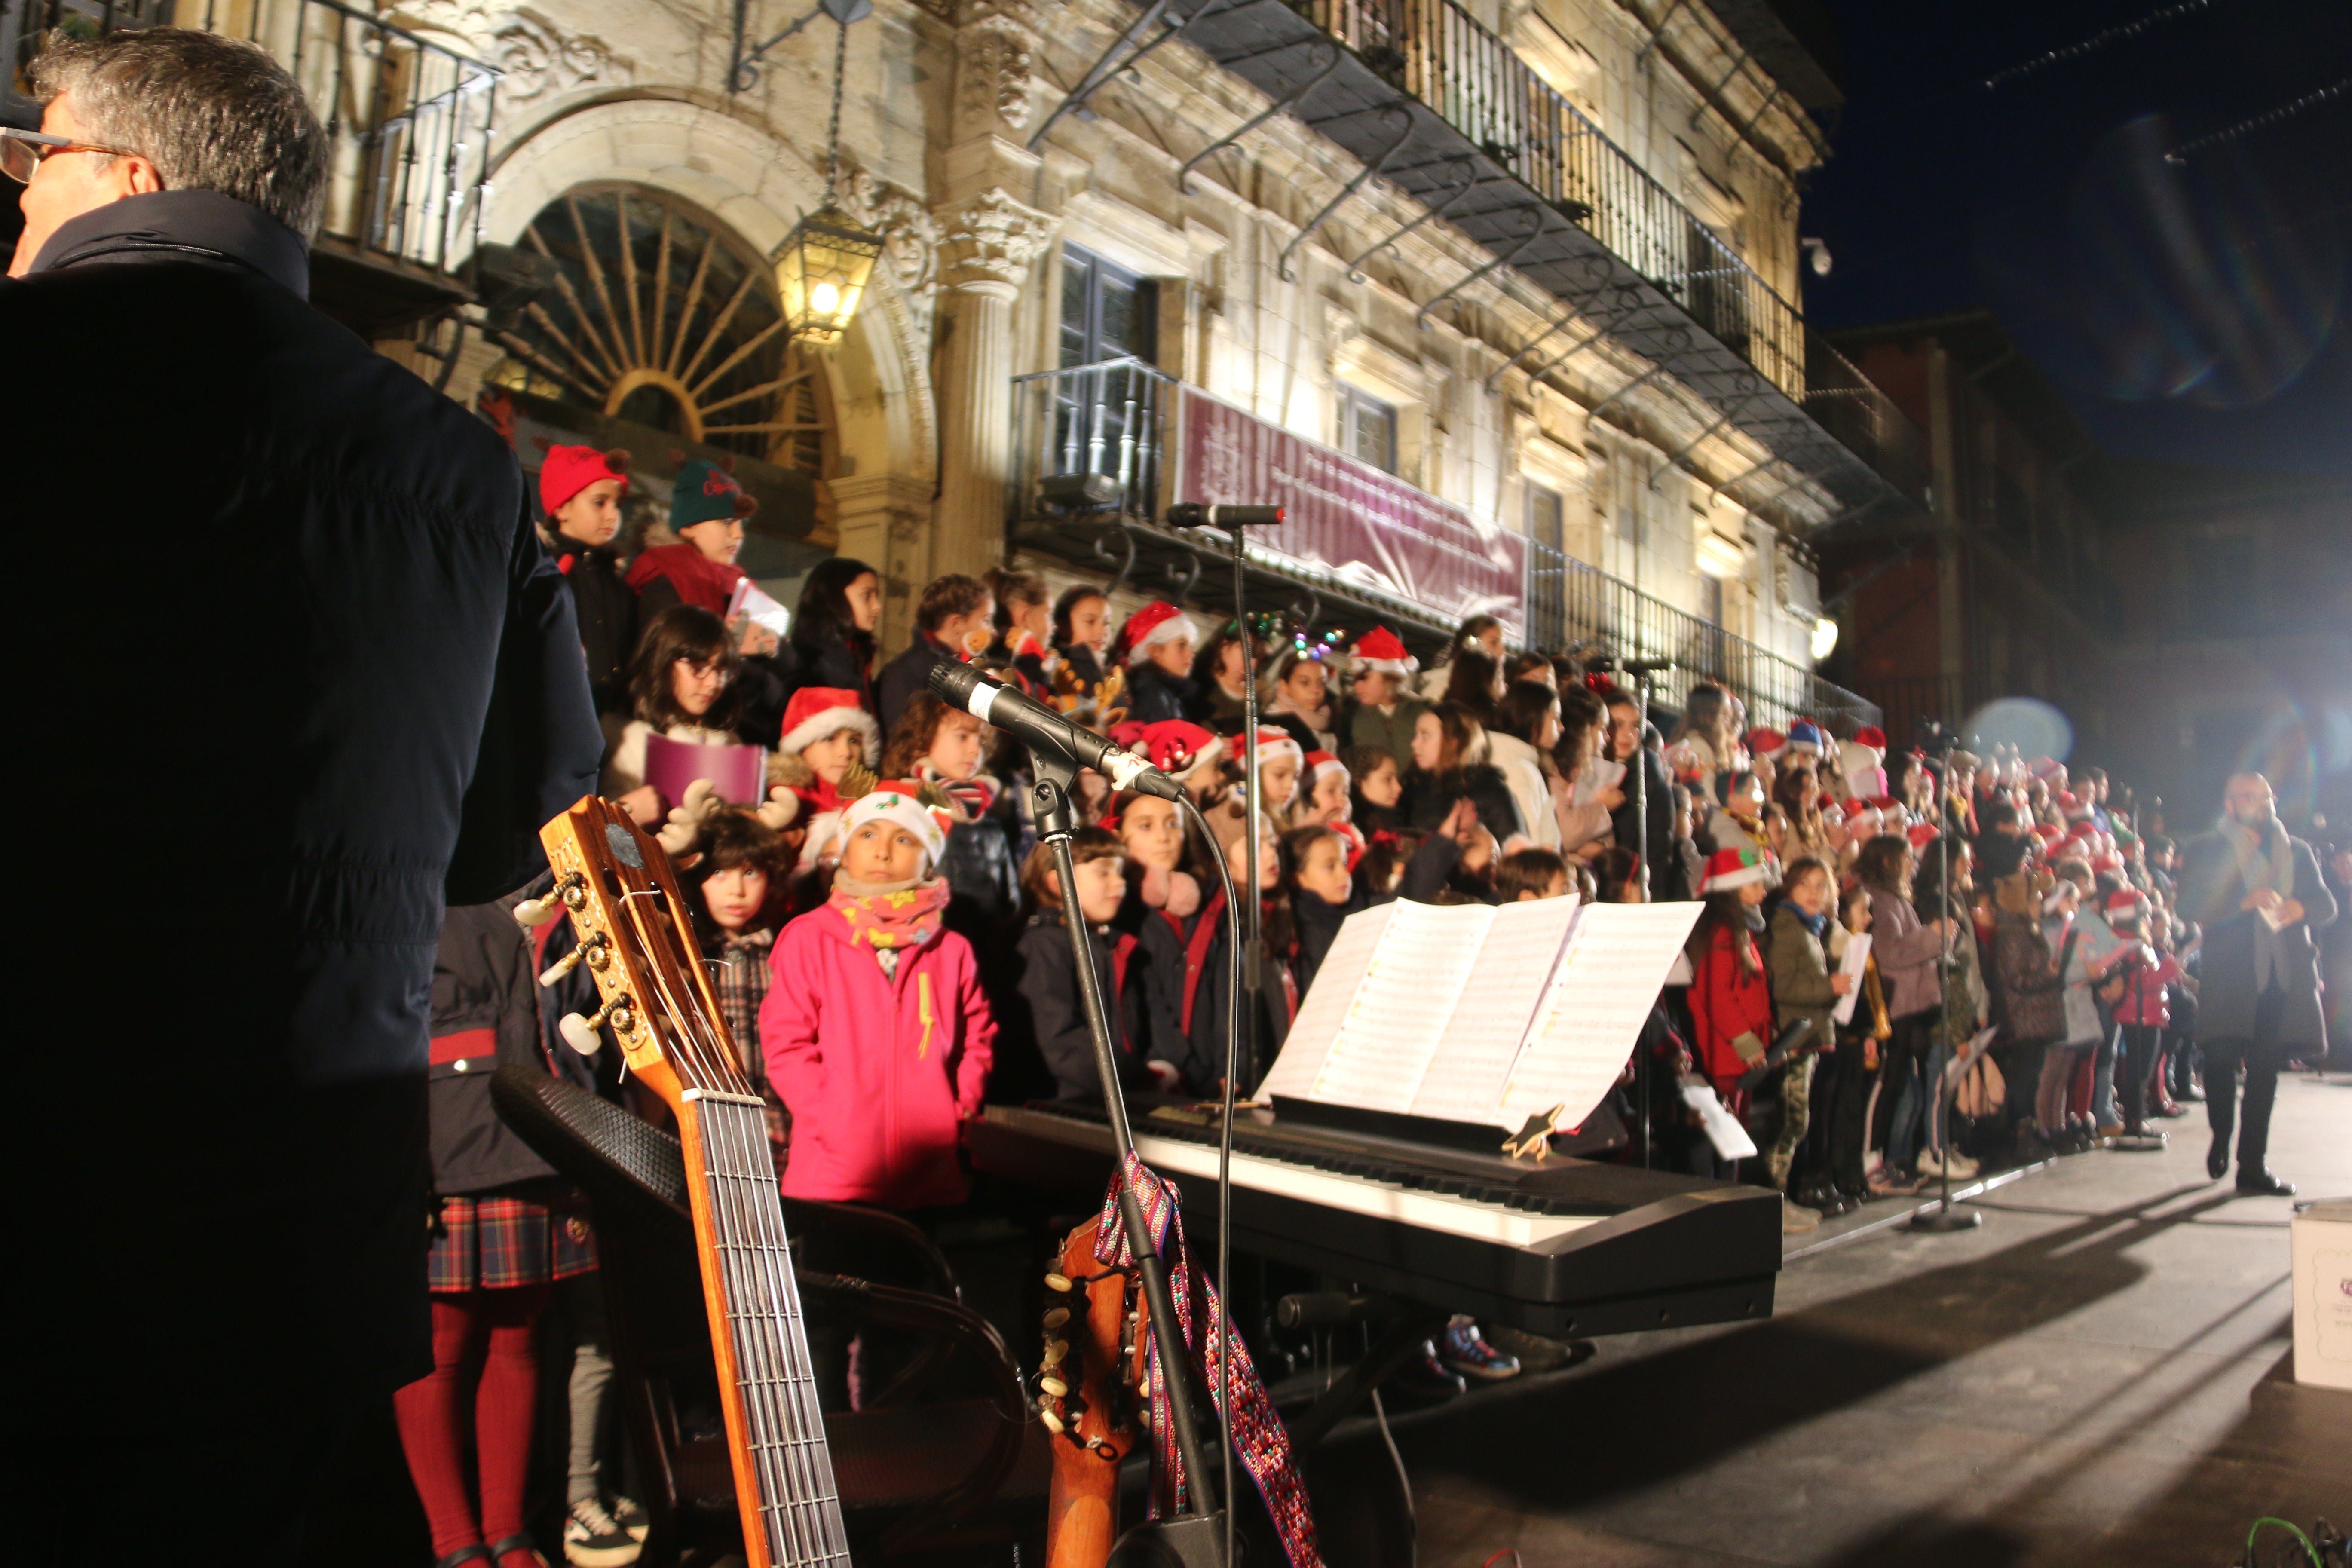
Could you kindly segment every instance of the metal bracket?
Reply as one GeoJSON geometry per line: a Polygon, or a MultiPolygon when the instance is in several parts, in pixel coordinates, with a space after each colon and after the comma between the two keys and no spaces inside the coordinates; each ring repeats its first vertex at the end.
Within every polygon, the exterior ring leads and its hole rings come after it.
{"type": "Polygon", "coordinates": [[[1555,332],[1573,323],[1608,287],[1606,278],[1609,265],[1596,258],[1586,258],[1587,261],[1597,262],[1603,274],[1603,282],[1585,295],[1572,301],[1568,310],[1544,329],[1491,373],[1484,384],[1484,390],[1491,393],[1500,377],[1549,339],[1555,332]]]}
{"type": "Polygon", "coordinates": [[[1282,98],[1231,132],[1210,143],[1186,162],[1177,172],[1176,180],[1181,195],[1190,195],[1189,180],[1194,170],[1214,153],[1233,145],[1274,117],[1296,108],[1343,62],[1345,52],[1335,40],[1317,40],[1331,53],[1328,62],[1282,98]]]}
{"type": "Polygon", "coordinates": [[[1654,381],[1669,369],[1669,361],[1662,357],[1652,369],[1631,381],[1588,411],[1586,416],[1588,422],[1596,419],[1626,396],[1654,381]]]}
{"type": "Polygon", "coordinates": [[[1442,205],[1431,206],[1425,202],[1423,214],[1363,250],[1346,263],[1347,275],[1351,282],[1362,282],[1361,265],[1370,255],[1393,245],[1428,222],[1449,216],[1454,206],[1484,181],[1475,158],[1466,155],[1459,161],[1469,177],[1448,195],[1442,205]]]}
{"type": "Polygon", "coordinates": [[[1437,306],[1499,268],[1516,261],[1535,240],[1546,233],[1552,210],[1539,203],[1528,203],[1522,210],[1533,211],[1537,218],[1536,226],[1515,245],[1507,256],[1498,253],[1486,264],[1467,274],[1419,308],[1414,318],[1415,328],[1425,328],[1429,313],[1437,306]]]}
{"type": "Polygon", "coordinates": [[[1097,560],[1108,565],[1115,557],[1106,547],[1106,542],[1115,531],[1124,544],[1124,553],[1118,569],[1105,591],[1107,598],[1116,595],[1125,584],[1134,567],[1137,552],[1137,543],[1133,531],[1124,521],[1115,521],[1108,523],[1096,534],[1092,542],[1092,551],[1097,560]]]}
{"type": "MultiPolygon", "coordinates": [[[[1649,489],[1655,492],[1664,473],[1679,468],[1692,451],[1732,421],[1734,413],[1727,411],[1712,425],[1668,458],[1664,465],[1654,473],[1649,482],[1649,489]]],[[[1741,399],[1742,404],[1748,400],[1741,399]]]]}
{"type": "Polygon", "coordinates": [[[1672,0],[1647,37],[1633,62],[1634,69],[1640,68],[1649,55],[1659,42],[1666,26],[1682,5],[1684,0],[1672,0]]]}
{"type": "Polygon", "coordinates": [[[751,90],[757,83],[760,61],[771,49],[800,32],[821,16],[829,16],[844,27],[872,15],[872,0],[820,0],[820,4],[761,43],[746,51],[744,42],[751,0],[736,0],[734,10],[733,47],[728,89],[730,95],[751,90]]]}
{"type": "Polygon", "coordinates": [[[1177,15],[1169,20],[1158,35],[1122,59],[1117,57],[1169,11],[1173,0],[1156,0],[1126,28],[1039,126],[1024,145],[1032,153],[1064,114],[1079,106],[1114,75],[1131,67],[1191,26],[1209,16],[1257,4],[1260,0],[1212,0],[1192,16],[1177,15]]]}
{"type": "Polygon", "coordinates": [[[1711,489],[1709,501],[1711,505],[1737,486],[1782,460],[1779,455],[1768,450],[1766,457],[1747,469],[1730,479],[1719,482],[1711,489]]]}
{"type": "Polygon", "coordinates": [[[1172,585],[1168,600],[1181,608],[1197,584],[1202,569],[1202,560],[1200,555],[1188,550],[1181,560],[1170,560],[1162,568],[1163,574],[1172,585]]]}
{"type": "Polygon", "coordinates": [[[1412,137],[1416,127],[1412,114],[1401,99],[1380,107],[1383,118],[1393,115],[1402,119],[1402,128],[1375,161],[1368,163],[1296,235],[1280,254],[1277,262],[1277,276],[1283,282],[1294,281],[1289,263],[1296,251],[1348,199],[1371,179],[1384,171],[1388,163],[1412,137]]]}
{"type": "Polygon", "coordinates": [[[1631,301],[1604,318],[1595,331],[1573,344],[1545,364],[1528,373],[1530,382],[1539,381],[1558,371],[1579,353],[1607,337],[1618,323],[1648,309],[1648,304],[1641,297],[1638,286],[1629,284],[1622,287],[1631,297],[1631,301]]]}

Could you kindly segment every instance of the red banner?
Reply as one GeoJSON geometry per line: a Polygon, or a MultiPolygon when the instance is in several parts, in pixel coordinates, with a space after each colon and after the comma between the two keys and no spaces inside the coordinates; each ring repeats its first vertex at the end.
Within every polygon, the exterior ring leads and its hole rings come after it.
{"type": "Polygon", "coordinates": [[[1283,506],[1286,516],[1279,528],[1251,530],[1251,542],[1361,587],[1420,605],[1437,619],[1457,621],[1479,613],[1502,620],[1515,639],[1523,630],[1524,539],[1507,529],[1480,523],[1466,511],[1374,467],[1290,433],[1186,385],[1181,388],[1175,499],[1186,501],[1283,506]]]}

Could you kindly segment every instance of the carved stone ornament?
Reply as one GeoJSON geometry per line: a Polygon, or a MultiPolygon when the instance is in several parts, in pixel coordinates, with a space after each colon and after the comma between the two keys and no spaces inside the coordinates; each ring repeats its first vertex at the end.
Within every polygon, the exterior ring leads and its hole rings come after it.
{"type": "Polygon", "coordinates": [[[990,284],[1014,287],[1025,279],[1029,268],[1050,243],[1058,221],[1021,205],[1001,190],[991,190],[971,198],[945,214],[950,279],[960,287],[990,284]]]}
{"type": "Polygon", "coordinates": [[[884,236],[884,253],[903,292],[928,308],[939,284],[936,259],[940,238],[940,226],[930,212],[911,194],[857,165],[845,153],[841,202],[852,217],[884,236]]]}
{"type": "Polygon", "coordinates": [[[505,72],[499,89],[503,100],[521,103],[584,88],[623,85],[634,79],[635,63],[593,35],[569,33],[538,11],[497,4],[495,0],[410,0],[392,14],[402,23],[424,31],[454,35],[469,53],[505,72]]]}
{"type": "Polygon", "coordinates": [[[964,40],[960,81],[961,110],[968,118],[993,114],[1016,132],[1025,127],[1031,117],[1030,95],[1034,82],[1034,53],[1028,39],[1009,26],[993,26],[973,30],[964,40]]]}

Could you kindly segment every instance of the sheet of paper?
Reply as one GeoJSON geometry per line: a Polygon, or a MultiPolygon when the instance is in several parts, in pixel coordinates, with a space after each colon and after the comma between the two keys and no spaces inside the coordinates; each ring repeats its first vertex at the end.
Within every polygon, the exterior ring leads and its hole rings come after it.
{"type": "Polygon", "coordinates": [[[1362,910],[1348,918],[1326,955],[1286,1037],[1284,1047],[1257,1092],[1259,1100],[1274,1093],[1301,1099],[1311,1097],[1317,1076],[1375,955],[1381,938],[1400,904],[1392,903],[1362,910]]]}
{"type": "Polygon", "coordinates": [[[1685,1084],[1681,1089],[1682,1100],[1700,1115],[1703,1130],[1719,1158],[1738,1160],[1755,1156],[1759,1151],[1742,1124],[1723,1104],[1713,1088],[1705,1082],[1685,1084]]]}
{"type": "Polygon", "coordinates": [[[754,623],[772,632],[781,638],[789,637],[791,626],[791,612],[782,604],[762,591],[748,578],[740,585],[749,591],[742,594],[740,610],[754,623]]]}
{"type": "Polygon", "coordinates": [[[1483,905],[1437,907],[1400,900],[1394,906],[1389,926],[1317,1071],[1308,1099],[1391,1113],[1408,1112],[1476,963],[1496,911],[1483,905]]]}
{"type": "Polygon", "coordinates": [[[1520,902],[1497,907],[1476,963],[1476,976],[1465,989],[1409,1108],[1412,1114],[1467,1122],[1493,1122],[1506,1078],[1535,1016],[1578,910],[1575,895],[1520,902]]]}
{"type": "Polygon", "coordinates": [[[644,779],[660,794],[667,806],[682,803],[688,787],[697,780],[709,780],[719,797],[734,805],[756,805],[764,798],[764,753],[760,747],[733,744],[698,744],[676,742],[658,734],[647,737],[644,779]]]}
{"type": "Polygon", "coordinates": [[[1620,786],[1628,771],[1625,763],[1594,757],[1579,770],[1572,803],[1580,807],[1593,805],[1603,791],[1620,786]]]}
{"type": "Polygon", "coordinates": [[[1840,997],[1832,1010],[1832,1017],[1839,1026],[1850,1024],[1853,1018],[1857,1003],[1862,994],[1864,966],[1872,945],[1872,939],[1868,934],[1849,932],[1839,972],[1852,977],[1853,986],[1845,994],[1840,997]]]}
{"type": "Polygon", "coordinates": [[[1508,1076],[1496,1123],[1515,1130],[1528,1117],[1562,1106],[1556,1128],[1579,1126],[1601,1101],[1623,1068],[1656,1000],[1675,952],[1680,951],[1704,906],[1694,901],[1643,905],[1594,904],[1581,911],[1526,1046],[1508,1076]]]}
{"type": "Polygon", "coordinates": [[[1944,1086],[1947,1090],[1980,1058],[1999,1033],[1999,1026],[1991,1026],[1981,1030],[1972,1037],[1959,1055],[1947,1058],[1943,1078],[1944,1086]]]}

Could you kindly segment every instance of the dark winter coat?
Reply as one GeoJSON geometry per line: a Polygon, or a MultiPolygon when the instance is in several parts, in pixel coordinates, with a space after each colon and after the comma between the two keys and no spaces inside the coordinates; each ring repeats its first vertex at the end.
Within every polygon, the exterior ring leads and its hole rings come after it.
{"type": "MultiPolygon", "coordinates": [[[[1128,720],[1132,722],[1149,723],[1172,720],[1190,720],[1195,709],[1199,686],[1190,678],[1172,676],[1148,658],[1136,660],[1128,669],[1128,720]]],[[[1262,715],[1261,723],[1272,722],[1262,715]]]]}
{"type": "Polygon", "coordinates": [[[919,631],[913,643],[883,667],[877,685],[877,717],[886,738],[889,734],[915,695],[928,689],[928,675],[933,667],[954,658],[948,647],[928,632],[919,631]]]}
{"type": "MultiPolygon", "coordinates": [[[[1103,1092],[1090,1030],[1081,1002],[1077,971],[1061,911],[1044,910],[1034,916],[1017,944],[1022,968],[1020,988],[1038,1049],[1054,1076],[1057,1098],[1099,1100],[1103,1092]]],[[[1107,1003],[1116,997],[1114,1050],[1123,1090],[1153,1087],[1145,1062],[1157,1059],[1182,1070],[1188,1052],[1177,1015],[1178,998],[1169,994],[1164,976],[1142,951],[1140,938],[1106,927],[1088,927],[1089,944],[1107,1003]]]]}
{"type": "Polygon", "coordinates": [[[1400,805],[1406,825],[1415,832],[1433,833],[1443,825],[1457,800],[1466,795],[1473,803],[1482,825],[1495,837],[1498,847],[1513,835],[1524,831],[1517,805],[1502,773],[1491,765],[1473,764],[1447,773],[1434,774],[1416,769],[1408,774],[1400,805]]]}
{"type": "Polygon", "coordinates": [[[629,713],[628,668],[638,637],[639,595],[626,584],[618,554],[609,547],[587,547],[559,533],[552,542],[556,561],[571,591],[591,687],[598,712],[629,713]]]}
{"type": "Polygon", "coordinates": [[[435,958],[428,1073],[433,1192],[442,1196],[474,1194],[553,1175],[552,1169],[505,1125],[489,1099],[490,1081],[499,1066],[522,1065],[544,1072],[535,990],[537,971],[530,935],[514,920],[509,900],[448,910],[435,958]]]}
{"type": "Polygon", "coordinates": [[[72,1202],[34,1207],[71,1220],[69,1236],[34,1238],[21,1266],[52,1283],[22,1331],[76,1378],[70,1405],[96,1413],[126,1405],[101,1369],[135,1374],[143,1429],[411,1379],[428,1365],[424,1261],[429,997],[445,905],[491,900],[544,868],[539,826],[593,787],[601,747],[570,595],[540,542],[516,458],[488,426],[307,304],[308,257],[299,238],[255,208],[209,191],[171,191],[127,197],[61,225],[22,279],[0,282],[0,339],[19,373],[0,415],[18,567],[27,582],[89,583],[91,593],[24,595],[15,628],[24,646],[76,661],[72,678],[26,684],[33,733],[85,730],[94,691],[119,704],[149,765],[92,765],[70,747],[33,747],[16,763],[28,799],[68,803],[82,831],[26,835],[16,869],[46,901],[16,944],[25,974],[60,975],[89,963],[89,933],[121,923],[120,892],[88,873],[91,855],[131,852],[170,933],[143,950],[137,986],[104,999],[46,984],[25,986],[24,1037],[69,1044],[58,1087],[86,1061],[108,1064],[81,1113],[35,1116],[26,1168],[71,1173],[72,1202]]]}
{"type": "MultiPolygon", "coordinates": [[[[2179,912],[2203,926],[2195,1029],[2199,1041],[2247,1040],[2253,1037],[2259,986],[2256,969],[2256,942],[2261,916],[2239,908],[2247,892],[2232,847],[2219,833],[2208,833],[2184,845],[2179,912]]],[[[2288,1047],[2326,1047],[2326,1035],[2321,1006],[2317,951],[2313,933],[2329,926],[2337,918],[2338,907],[2308,842],[2292,838],[2293,898],[2305,906],[2305,919],[2276,932],[2283,1005],[2275,1043],[2288,1047]]],[[[2273,823],[2272,832],[2285,833],[2284,826],[2273,823]]]]}
{"type": "Polygon", "coordinates": [[[838,634],[811,619],[795,619],[792,637],[787,645],[786,697],[802,689],[846,689],[858,693],[861,705],[873,711],[875,700],[871,670],[874,651],[871,638],[863,633],[838,634]]]}

